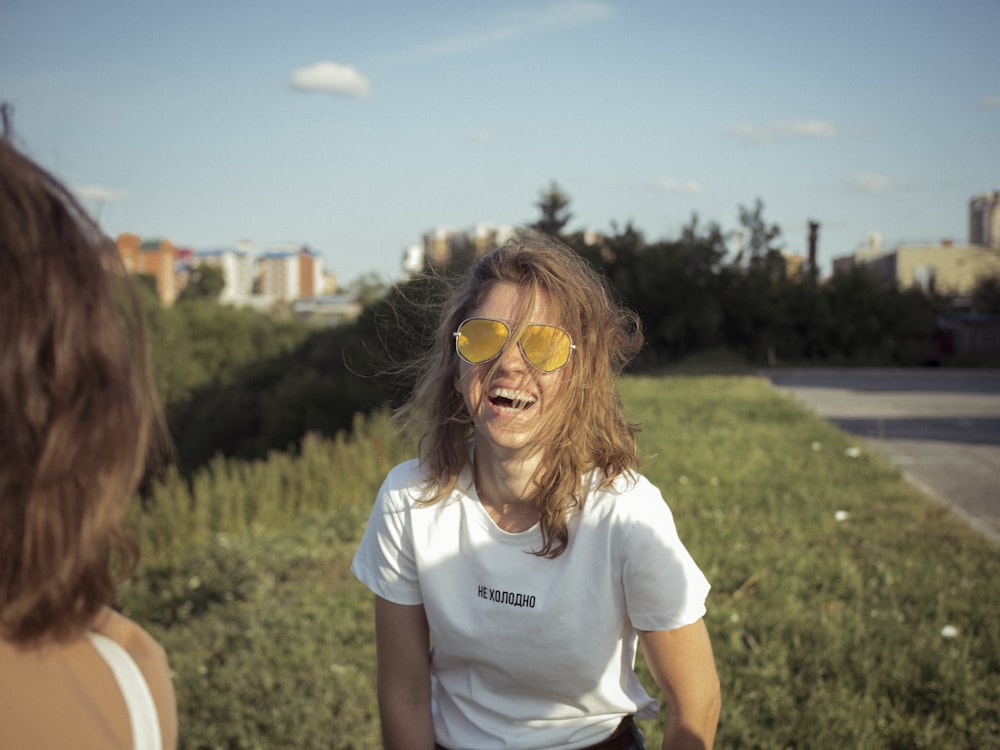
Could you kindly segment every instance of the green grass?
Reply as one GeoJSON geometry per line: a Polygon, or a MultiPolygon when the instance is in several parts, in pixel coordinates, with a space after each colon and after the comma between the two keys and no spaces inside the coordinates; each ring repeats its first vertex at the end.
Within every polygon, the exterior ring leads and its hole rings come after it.
{"type": "MultiPolygon", "coordinates": [[[[811,415],[755,377],[625,377],[620,387],[631,418],[643,424],[644,472],[664,491],[683,538],[713,584],[707,617],[722,683],[724,704],[717,748],[1000,748],[1000,558],[997,547],[972,532],[853,438],[811,415]]],[[[374,492],[386,468],[408,452],[379,417],[348,440],[312,442],[300,460],[277,456],[253,466],[219,461],[195,481],[195,490],[164,489],[141,528],[153,551],[150,561],[121,595],[125,610],[148,626],[168,650],[176,676],[183,748],[378,748],[370,595],[347,570],[374,492]]],[[[644,725],[651,746],[658,746],[662,717],[644,725]]]]}
{"type": "Polygon", "coordinates": [[[718,742],[719,747],[840,748],[1000,747],[1000,572],[996,548],[961,525],[944,508],[917,492],[880,458],[863,451],[859,442],[808,413],[755,378],[629,379],[622,387],[631,415],[645,424],[642,445],[651,452],[644,471],[662,488],[677,517],[680,532],[713,584],[707,621],[714,640],[725,704],[718,742]],[[959,632],[953,639],[941,635],[949,624],[959,632]]]}

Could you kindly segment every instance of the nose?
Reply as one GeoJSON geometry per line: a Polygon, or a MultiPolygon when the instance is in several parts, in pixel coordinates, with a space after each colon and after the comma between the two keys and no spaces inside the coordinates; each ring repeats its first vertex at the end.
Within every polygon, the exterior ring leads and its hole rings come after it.
{"type": "Polygon", "coordinates": [[[505,371],[520,371],[528,368],[528,364],[517,341],[509,340],[505,346],[499,357],[498,367],[505,371]]]}

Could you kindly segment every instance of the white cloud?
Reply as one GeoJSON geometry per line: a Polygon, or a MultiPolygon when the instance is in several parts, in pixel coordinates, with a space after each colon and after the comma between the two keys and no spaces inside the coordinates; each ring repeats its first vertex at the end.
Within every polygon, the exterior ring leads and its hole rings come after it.
{"type": "Polygon", "coordinates": [[[743,123],[733,128],[730,132],[730,134],[742,140],[760,143],[765,143],[773,141],[775,137],[774,133],[768,128],[751,125],[747,123],[743,123]]]}
{"type": "Polygon", "coordinates": [[[1000,109],[1000,96],[984,96],[980,98],[980,103],[983,107],[995,109],[1000,109]]]}
{"type": "Polygon", "coordinates": [[[856,176],[850,183],[851,189],[857,192],[868,193],[883,193],[887,192],[893,188],[893,183],[887,176],[876,173],[868,173],[856,176]]]}
{"type": "Polygon", "coordinates": [[[421,55],[442,56],[467,54],[539,31],[585,25],[604,21],[614,16],[613,8],[607,3],[594,0],[563,0],[511,14],[483,28],[466,32],[428,44],[419,51],[421,55]]]}
{"type": "Polygon", "coordinates": [[[839,134],[837,127],[832,123],[822,120],[800,120],[796,121],[782,121],[763,126],[759,126],[746,123],[740,124],[731,130],[730,134],[742,140],[758,143],[771,143],[789,137],[818,138],[836,138],[839,134]]]}
{"type": "Polygon", "coordinates": [[[309,66],[296,69],[292,74],[291,83],[292,87],[301,91],[331,93],[337,93],[362,98],[367,97],[370,92],[370,82],[353,66],[340,64],[328,61],[322,61],[309,66]]]}
{"type": "Polygon", "coordinates": [[[699,193],[703,192],[703,187],[700,183],[693,181],[681,181],[673,179],[652,180],[647,184],[652,190],[660,192],[679,193],[699,193]]]}
{"type": "Polygon", "coordinates": [[[75,195],[78,200],[85,201],[92,201],[98,203],[112,203],[119,202],[125,199],[126,195],[125,191],[115,190],[98,185],[84,185],[71,188],[71,192],[75,195]]]}
{"type": "Polygon", "coordinates": [[[831,123],[820,120],[805,120],[807,121],[779,122],[774,125],[775,130],[780,133],[795,136],[822,138],[835,138],[838,134],[838,129],[831,123]]]}

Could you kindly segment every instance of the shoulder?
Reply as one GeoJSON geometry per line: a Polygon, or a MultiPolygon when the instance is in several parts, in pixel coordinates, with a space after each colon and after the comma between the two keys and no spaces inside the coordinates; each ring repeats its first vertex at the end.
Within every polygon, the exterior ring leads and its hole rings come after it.
{"type": "Polygon", "coordinates": [[[607,482],[601,482],[601,477],[591,478],[581,515],[584,524],[612,529],[623,544],[627,545],[638,537],[651,535],[667,539],[676,535],[676,526],[674,516],[660,489],[645,476],[637,472],[629,472],[615,477],[607,482]]]}
{"type": "Polygon", "coordinates": [[[111,609],[106,609],[95,623],[93,630],[111,639],[127,651],[145,673],[147,665],[156,671],[164,671],[169,674],[167,654],[162,647],[150,634],[134,621],[111,609]]]}
{"type": "Polygon", "coordinates": [[[419,459],[411,459],[395,466],[388,472],[381,486],[378,494],[380,502],[390,507],[397,508],[414,505],[426,491],[429,485],[428,477],[419,459]]]}
{"type": "Polygon", "coordinates": [[[426,482],[426,475],[419,459],[413,458],[398,464],[391,469],[386,476],[382,486],[382,490],[395,490],[406,489],[426,482]]]}
{"type": "Polygon", "coordinates": [[[638,472],[628,472],[619,475],[603,483],[600,476],[595,473],[590,476],[585,483],[587,489],[587,498],[584,507],[623,518],[637,518],[648,517],[650,513],[656,514],[671,513],[659,488],[638,472]]]}
{"type": "Polygon", "coordinates": [[[167,654],[163,648],[150,634],[134,621],[111,609],[105,609],[96,620],[92,629],[96,632],[107,637],[123,648],[133,659],[145,678],[157,706],[165,748],[172,748],[176,744],[177,728],[176,701],[167,654]]]}
{"type": "MultiPolygon", "coordinates": [[[[378,492],[380,502],[393,508],[413,507],[432,502],[442,497],[440,480],[430,476],[424,463],[419,459],[414,458],[396,465],[387,474],[378,492]]],[[[465,493],[472,482],[470,468],[466,467],[452,481],[449,492],[465,493]]]]}

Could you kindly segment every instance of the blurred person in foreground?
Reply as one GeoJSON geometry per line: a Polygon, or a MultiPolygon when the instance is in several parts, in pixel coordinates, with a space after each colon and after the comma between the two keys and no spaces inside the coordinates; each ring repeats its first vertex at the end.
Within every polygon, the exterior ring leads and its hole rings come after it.
{"type": "Polygon", "coordinates": [[[375,593],[378,698],[385,748],[466,750],[580,748],[634,750],[646,747],[634,720],[654,718],[659,709],[633,671],[638,643],[669,710],[662,748],[707,748],[713,745],[720,708],[719,682],[703,617],[709,584],[678,537],[673,518],[658,489],[638,472],[636,426],[626,421],[614,381],[643,342],[637,318],[615,304],[606,282],[572,251],[553,239],[525,233],[477,260],[444,304],[434,341],[422,361],[416,387],[396,416],[422,433],[418,458],[395,467],[384,481],[353,564],[353,573],[375,593]]]}
{"type": "Polygon", "coordinates": [[[152,444],[162,435],[162,419],[149,368],[141,307],[112,242],[102,234],[62,184],[13,147],[8,112],[0,109],[0,446],[0,749],[174,749],[177,735],[176,703],[165,652],[139,625],[111,609],[116,583],[134,570],[139,550],[125,529],[127,506],[134,500],[152,444]]]}

